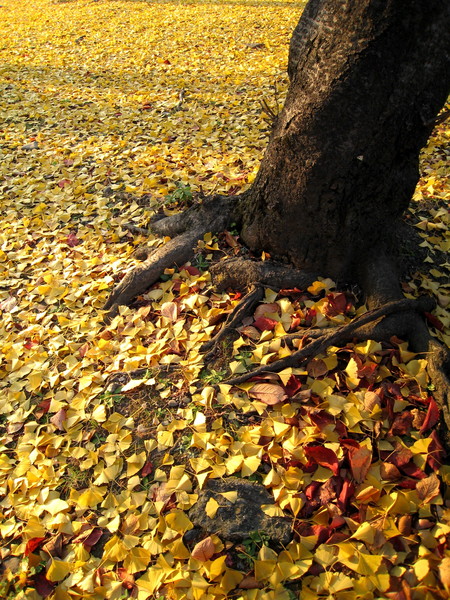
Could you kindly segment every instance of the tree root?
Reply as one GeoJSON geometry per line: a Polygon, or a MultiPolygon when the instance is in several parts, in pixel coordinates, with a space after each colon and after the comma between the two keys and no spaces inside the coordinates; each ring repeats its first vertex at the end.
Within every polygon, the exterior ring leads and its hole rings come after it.
{"type": "Polygon", "coordinates": [[[253,307],[263,299],[264,295],[264,288],[261,286],[256,286],[239,302],[217,334],[207,342],[204,343],[200,349],[200,352],[208,352],[204,355],[203,359],[205,363],[209,362],[213,359],[219,344],[227,335],[241,323],[245,317],[251,314],[253,307]]]}
{"type": "Polygon", "coordinates": [[[236,290],[247,289],[255,285],[258,285],[275,289],[292,288],[305,289],[315,281],[319,275],[315,273],[306,272],[284,264],[272,261],[257,261],[239,257],[226,260],[212,266],[210,270],[216,288],[220,291],[229,288],[236,290]]]}
{"type": "MultiPolygon", "coordinates": [[[[386,341],[396,336],[409,341],[411,349],[427,358],[429,375],[434,386],[434,396],[442,411],[441,436],[447,450],[450,450],[450,353],[430,333],[420,313],[432,311],[435,301],[425,296],[414,300],[404,298],[399,283],[399,278],[392,260],[381,253],[373,251],[371,256],[361,260],[362,267],[356,279],[365,293],[369,311],[342,327],[326,329],[313,329],[286,335],[282,340],[291,347],[295,339],[302,339],[301,347],[287,357],[223,382],[232,385],[239,385],[251,378],[267,373],[274,373],[286,368],[298,366],[301,361],[323,352],[330,346],[342,346],[349,342],[369,340],[386,341]]],[[[176,265],[182,266],[193,257],[197,243],[207,232],[221,232],[236,218],[237,197],[216,196],[183,212],[151,223],[150,231],[156,235],[173,237],[167,243],[146,255],[145,261],[130,271],[113,291],[105,306],[108,311],[107,320],[116,315],[120,305],[128,304],[138,295],[144,293],[167,269],[176,265]]],[[[219,342],[244,319],[263,298],[264,287],[275,289],[292,288],[305,289],[317,279],[317,274],[300,271],[288,265],[269,261],[262,262],[236,257],[211,266],[211,274],[218,289],[250,290],[230,315],[220,332],[201,348],[206,351],[205,362],[212,358],[219,342]]]]}
{"type": "Polygon", "coordinates": [[[126,275],[113,291],[104,307],[108,312],[106,320],[113,318],[118,312],[119,305],[127,305],[137,296],[143,293],[163,274],[165,269],[176,265],[181,266],[193,258],[197,242],[208,232],[219,232],[226,228],[232,220],[233,208],[236,200],[232,197],[217,196],[207,200],[204,204],[192,207],[188,211],[156,221],[151,226],[151,231],[157,235],[174,236],[171,240],[149,254],[145,260],[126,275]]]}
{"type": "MultiPolygon", "coordinates": [[[[322,330],[322,335],[319,334],[318,330],[314,330],[315,340],[284,358],[241,375],[224,381],[224,383],[231,385],[238,385],[254,377],[267,373],[276,373],[286,368],[298,366],[302,360],[312,357],[323,352],[330,346],[342,346],[353,340],[362,341],[373,338],[373,333],[376,327],[376,323],[386,317],[393,314],[403,312],[431,310],[435,303],[430,297],[422,297],[416,300],[405,299],[391,302],[383,307],[365,313],[348,324],[342,327],[322,330]],[[375,323],[374,327],[367,327],[370,323],[375,323]]],[[[295,334],[290,334],[282,339],[288,339],[290,343],[295,339],[307,340],[309,336],[308,331],[295,334]]]]}
{"type": "Polygon", "coordinates": [[[317,275],[298,270],[290,266],[270,261],[257,261],[240,257],[222,261],[212,266],[210,271],[214,285],[219,291],[230,288],[234,290],[250,289],[251,291],[242,298],[218,333],[201,347],[201,352],[208,352],[204,357],[204,362],[209,362],[214,358],[220,342],[234,329],[241,324],[245,317],[251,315],[255,305],[263,299],[265,287],[278,289],[298,287],[304,290],[317,279],[317,275]]]}

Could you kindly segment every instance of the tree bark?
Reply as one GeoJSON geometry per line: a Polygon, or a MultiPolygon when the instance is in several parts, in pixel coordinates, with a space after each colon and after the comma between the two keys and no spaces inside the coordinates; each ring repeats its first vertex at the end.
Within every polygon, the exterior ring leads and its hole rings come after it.
{"type": "Polygon", "coordinates": [[[254,251],[267,250],[273,258],[286,260],[296,267],[338,278],[356,278],[367,258],[389,240],[399,217],[407,207],[419,178],[418,162],[419,152],[431,133],[436,115],[448,96],[450,84],[450,2],[446,0],[335,0],[310,0],[291,38],[288,69],[290,85],[285,105],[275,124],[257,177],[251,189],[242,197],[239,207],[242,226],[241,236],[245,244],[254,251]]]}

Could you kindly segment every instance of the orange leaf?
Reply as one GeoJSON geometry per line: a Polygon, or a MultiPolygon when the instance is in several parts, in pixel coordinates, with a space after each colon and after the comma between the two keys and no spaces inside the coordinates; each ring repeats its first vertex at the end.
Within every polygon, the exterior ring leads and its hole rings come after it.
{"type": "Polygon", "coordinates": [[[357,483],[361,483],[365,478],[369,470],[371,464],[372,458],[372,454],[370,450],[365,447],[361,447],[350,454],[349,458],[350,462],[351,469],[353,477],[357,483]]]}
{"type": "Polygon", "coordinates": [[[191,556],[195,559],[204,562],[210,559],[214,555],[215,551],[215,547],[213,541],[211,537],[207,537],[195,545],[192,551],[191,556]]]}

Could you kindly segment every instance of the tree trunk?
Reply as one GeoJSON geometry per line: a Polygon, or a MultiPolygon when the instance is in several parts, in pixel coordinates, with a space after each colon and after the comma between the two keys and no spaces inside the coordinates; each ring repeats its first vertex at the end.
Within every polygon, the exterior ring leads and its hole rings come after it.
{"type": "Polygon", "coordinates": [[[419,152],[431,133],[436,115],[448,96],[450,80],[450,2],[446,0],[335,0],[310,0],[292,36],[288,67],[290,86],[285,105],[274,125],[269,144],[254,184],[239,203],[242,226],[241,237],[246,245],[254,251],[266,250],[275,258],[285,260],[300,268],[318,272],[337,278],[355,277],[361,264],[388,239],[399,217],[407,207],[419,178],[418,162],[419,152]]]}

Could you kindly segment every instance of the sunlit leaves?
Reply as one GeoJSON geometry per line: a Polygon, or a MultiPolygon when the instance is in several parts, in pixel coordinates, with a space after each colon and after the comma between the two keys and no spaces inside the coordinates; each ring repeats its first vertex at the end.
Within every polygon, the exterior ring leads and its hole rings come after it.
{"type": "MultiPolygon", "coordinates": [[[[225,251],[210,233],[200,242],[197,266],[168,270],[158,284],[106,326],[100,310],[111,287],[134,265],[136,246],[158,247],[163,240],[130,235],[127,224],[146,227],[152,214],[166,201],[165,210],[175,210],[182,200],[180,183],[196,192],[236,193],[252,182],[269,132],[258,103],[262,96],[275,103],[274,81],[283,96],[288,39],[302,6],[294,3],[252,4],[77,3],[10,0],[2,5],[1,164],[2,229],[0,233],[1,315],[0,413],[4,435],[0,447],[1,559],[19,558],[22,571],[7,576],[25,586],[58,598],[166,595],[175,600],[235,596],[254,600],[287,598],[285,583],[307,600],[328,595],[394,597],[396,580],[428,589],[449,588],[446,496],[440,480],[448,478],[443,451],[435,431],[440,415],[430,392],[425,362],[396,342],[387,347],[373,341],[337,349],[269,378],[234,389],[221,383],[226,371],[208,372],[203,380],[200,344],[208,340],[236,304],[237,296],[211,293],[208,265],[225,251]],[[267,547],[242,566],[234,562],[235,547],[214,535],[188,542],[193,527],[187,512],[208,480],[233,475],[262,481],[276,502],[261,508],[267,517],[295,516],[295,539],[279,553],[267,547]],[[116,388],[113,374],[123,372],[116,388]]],[[[325,279],[304,290],[269,291],[233,344],[230,368],[237,374],[290,352],[280,337],[301,327],[327,327],[349,321],[357,309],[352,295],[335,291],[333,281],[325,279]]],[[[431,271],[407,283],[406,294],[425,291],[437,297],[437,309],[427,320],[441,339],[449,340],[447,263],[432,264],[436,251],[449,252],[448,221],[445,161],[447,131],[442,125],[424,154],[424,175],[416,195],[437,200],[436,206],[417,219],[431,271]]],[[[233,490],[209,499],[206,515],[212,518],[238,501],[233,490]]],[[[228,232],[225,248],[237,249],[238,237],[228,232]]]]}

